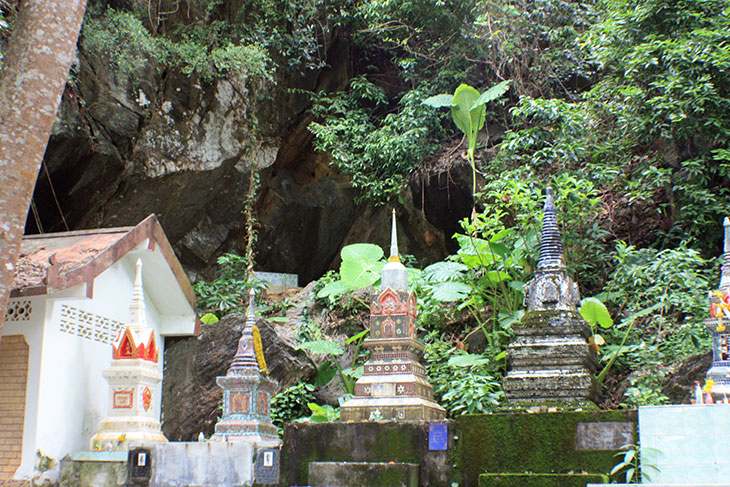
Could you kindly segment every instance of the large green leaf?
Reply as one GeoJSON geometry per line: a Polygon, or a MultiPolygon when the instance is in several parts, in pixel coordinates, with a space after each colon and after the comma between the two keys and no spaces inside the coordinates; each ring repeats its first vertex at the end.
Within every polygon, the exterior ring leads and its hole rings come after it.
{"type": "Polygon", "coordinates": [[[423,271],[423,276],[426,281],[433,283],[448,281],[462,277],[462,273],[468,270],[468,267],[463,264],[456,262],[437,262],[426,267],[423,271]]]}
{"type": "Polygon", "coordinates": [[[448,107],[452,106],[452,100],[453,96],[449,94],[440,94],[430,97],[422,102],[426,104],[435,108],[448,107]]]}
{"type": "Polygon", "coordinates": [[[458,367],[468,367],[482,365],[487,364],[489,360],[478,354],[461,353],[463,354],[454,355],[449,358],[448,363],[449,366],[458,367]]]}
{"type": "Polygon", "coordinates": [[[359,289],[373,285],[380,277],[380,273],[385,262],[370,262],[362,260],[343,260],[340,267],[340,274],[344,283],[352,289],[359,289]]]}
{"type": "Polygon", "coordinates": [[[346,283],[340,279],[326,284],[317,294],[317,298],[333,297],[341,295],[350,290],[346,283]]]}
{"type": "Polygon", "coordinates": [[[367,243],[358,243],[345,246],[341,251],[341,257],[343,261],[350,260],[368,262],[374,262],[380,260],[384,255],[382,248],[376,245],[367,243]]]}
{"type": "Polygon", "coordinates": [[[328,384],[332,379],[335,375],[337,371],[330,361],[326,361],[317,368],[314,384],[317,387],[322,387],[328,384]]]}
{"type": "Polygon", "coordinates": [[[437,284],[431,287],[431,297],[437,301],[446,302],[457,301],[467,299],[472,289],[470,286],[464,283],[453,281],[446,281],[437,284]]]}
{"type": "Polygon", "coordinates": [[[311,351],[313,353],[339,355],[343,354],[344,350],[336,343],[330,341],[324,340],[314,340],[312,341],[307,341],[300,344],[296,349],[303,349],[311,351]]]}
{"type": "Polygon", "coordinates": [[[507,80],[501,82],[487,90],[479,96],[472,107],[473,108],[478,105],[483,105],[500,97],[508,90],[511,82],[511,80],[507,80]]]}
{"type": "Polygon", "coordinates": [[[488,271],[485,275],[488,280],[493,283],[497,283],[501,281],[507,282],[511,281],[511,277],[508,273],[501,271],[488,271]]]}
{"type": "Polygon", "coordinates": [[[452,101],[451,113],[455,123],[460,130],[466,134],[469,147],[469,152],[472,157],[476,146],[477,134],[484,124],[486,114],[486,110],[484,104],[474,107],[474,103],[479,97],[479,92],[474,88],[465,84],[461,84],[455,91],[452,101]]]}
{"type": "Polygon", "coordinates": [[[610,315],[604,304],[595,298],[586,298],[579,310],[584,319],[592,326],[598,324],[603,328],[610,328],[613,324],[613,320],[610,315]]]}

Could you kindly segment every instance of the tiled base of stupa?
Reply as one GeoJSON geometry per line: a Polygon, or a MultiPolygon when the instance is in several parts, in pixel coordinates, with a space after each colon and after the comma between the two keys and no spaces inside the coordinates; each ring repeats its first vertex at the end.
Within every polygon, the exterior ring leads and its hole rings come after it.
{"type": "Polygon", "coordinates": [[[730,328],[730,319],[723,319],[721,323],[716,317],[705,320],[705,325],[713,334],[713,346],[712,344],[713,356],[712,365],[706,374],[706,379],[715,382],[712,386],[711,394],[714,401],[722,403],[730,399],[730,328]],[[721,331],[717,331],[719,326],[721,331]]]}
{"type": "Polygon", "coordinates": [[[342,421],[392,420],[436,420],[446,418],[445,410],[433,400],[433,388],[427,380],[424,367],[419,363],[414,352],[422,350],[422,345],[414,339],[400,339],[398,344],[394,345],[392,339],[370,339],[365,342],[367,347],[373,349],[373,357],[365,364],[363,376],[355,383],[355,396],[341,406],[340,417],[342,421]],[[399,351],[380,351],[386,348],[399,348],[399,351]]]}
{"type": "Polygon", "coordinates": [[[588,346],[587,339],[590,335],[590,329],[577,311],[534,311],[526,314],[518,325],[514,326],[515,339],[508,347],[508,359],[511,369],[504,378],[503,385],[506,396],[510,401],[551,402],[577,402],[595,399],[595,387],[591,372],[596,366],[596,357],[588,346]]]}
{"type": "Polygon", "coordinates": [[[250,375],[222,376],[217,378],[218,385],[223,388],[223,411],[222,420],[215,425],[215,432],[210,441],[240,442],[244,441],[259,444],[271,445],[280,443],[276,427],[271,422],[269,407],[271,395],[276,388],[276,384],[268,378],[264,377],[257,370],[242,372],[250,375]]]}

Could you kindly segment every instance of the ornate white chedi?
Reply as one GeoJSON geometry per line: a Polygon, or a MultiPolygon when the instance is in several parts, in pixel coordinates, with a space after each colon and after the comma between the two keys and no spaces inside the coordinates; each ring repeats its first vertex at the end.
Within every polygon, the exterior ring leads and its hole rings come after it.
{"type": "Polygon", "coordinates": [[[113,345],[113,354],[111,366],[103,371],[103,375],[110,384],[110,411],[108,417],[101,422],[101,427],[91,440],[91,449],[106,449],[109,444],[115,445],[122,439],[126,440],[122,447],[129,442],[138,443],[163,442],[167,441],[161,430],[159,415],[153,406],[153,396],[162,378],[158,365],[159,355],[154,332],[146,323],[145,313],[144,292],[142,284],[142,263],[139,259],[136,264],[136,273],[133,293],[128,322],[113,345]]]}

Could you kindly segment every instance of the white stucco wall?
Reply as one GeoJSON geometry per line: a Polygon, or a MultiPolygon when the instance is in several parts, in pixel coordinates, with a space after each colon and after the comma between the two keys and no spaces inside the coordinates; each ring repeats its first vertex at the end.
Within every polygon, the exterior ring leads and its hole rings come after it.
{"type": "MultiPolygon", "coordinates": [[[[162,257],[158,251],[147,250],[146,241],[95,278],[93,286],[93,298],[86,298],[86,284],[79,285],[55,294],[31,298],[33,309],[30,321],[6,323],[2,334],[23,334],[30,347],[30,360],[25,417],[22,465],[16,473],[15,478],[25,478],[33,473],[37,451],[57,460],[76,451],[89,449],[89,441],[98,429],[101,421],[109,413],[109,398],[108,385],[101,372],[109,366],[112,356],[112,346],[102,341],[104,334],[89,332],[103,330],[103,318],[123,323],[127,321],[133,288],[136,260],[140,257],[151,264],[142,274],[153,273],[144,283],[147,324],[154,330],[159,352],[158,368],[162,372],[165,340],[161,334],[169,330],[176,334],[184,332],[191,333],[195,318],[194,311],[165,303],[164,297],[177,282],[161,278],[156,270],[162,257]],[[159,312],[158,305],[170,308],[164,315],[159,312]],[[157,288],[150,293],[150,283],[157,288]],[[68,325],[62,326],[63,319],[68,325]]],[[[153,393],[152,406],[156,416],[161,416],[161,383],[153,393]]]]}

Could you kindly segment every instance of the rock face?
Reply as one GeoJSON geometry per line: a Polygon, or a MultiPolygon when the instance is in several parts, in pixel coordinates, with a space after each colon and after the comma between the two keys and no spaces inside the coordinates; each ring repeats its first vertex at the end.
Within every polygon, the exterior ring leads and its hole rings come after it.
{"type": "MultiPolygon", "coordinates": [[[[243,214],[251,167],[256,167],[261,181],[255,206],[259,235],[257,253],[258,270],[299,274],[302,284],[318,277],[337,262],[341,246],[367,237],[371,214],[381,211],[356,206],[350,182],[329,165],[328,155],[314,151],[309,130],[308,98],[289,89],[337,91],[346,88],[350,52],[337,41],[327,48],[337,52],[332,67],[305,75],[279,76],[276,84],[240,79],[220,79],[208,84],[177,72],[159,74],[152,62],[136,70],[133,81],[114,72],[107,61],[88,54],[80,43],[75,81],[67,86],[44,160],[45,168],[38,179],[34,197],[44,232],[65,230],[61,214],[71,229],[133,225],[155,212],[186,270],[209,277],[217,256],[225,252],[242,253],[246,224],[243,214]]],[[[399,209],[404,227],[402,242],[405,251],[427,264],[446,256],[442,232],[429,223],[413,203],[412,191],[404,190],[399,209]]],[[[40,232],[33,217],[28,220],[27,232],[40,232]]]]}
{"type": "MultiPolygon", "coordinates": [[[[245,315],[235,314],[225,317],[215,324],[202,325],[200,337],[169,340],[166,346],[162,410],[163,431],[170,441],[194,441],[202,431],[208,438],[212,434],[220,411],[222,392],[216,383],[216,377],[225,375],[235,353],[246,319],[245,315]]],[[[283,326],[273,325],[264,320],[256,322],[260,331],[266,360],[271,377],[279,383],[280,391],[315,373],[315,366],[303,351],[294,350],[296,343],[293,335],[283,326]]]]}

